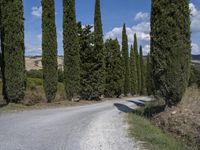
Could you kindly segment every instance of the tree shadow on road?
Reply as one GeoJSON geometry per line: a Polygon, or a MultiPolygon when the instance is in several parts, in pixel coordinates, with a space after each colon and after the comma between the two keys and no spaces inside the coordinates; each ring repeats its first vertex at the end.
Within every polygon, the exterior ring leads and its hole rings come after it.
{"type": "Polygon", "coordinates": [[[0,108],[2,108],[8,105],[6,104],[0,104],[0,108]]]}
{"type": "Polygon", "coordinates": [[[129,113],[134,111],[135,110],[123,104],[118,103],[114,103],[114,106],[120,111],[125,113],[129,113]]]}
{"type": "Polygon", "coordinates": [[[145,106],[145,103],[140,101],[126,100],[129,102],[133,103],[138,106],[142,106],[141,107],[145,106]]]}

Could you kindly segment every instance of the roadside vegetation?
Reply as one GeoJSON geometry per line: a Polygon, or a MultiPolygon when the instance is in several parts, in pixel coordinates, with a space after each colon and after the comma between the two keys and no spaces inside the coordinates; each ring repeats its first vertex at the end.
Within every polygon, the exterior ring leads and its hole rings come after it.
{"type": "Polygon", "coordinates": [[[165,101],[160,98],[155,99],[155,100],[150,102],[146,102],[144,106],[137,109],[132,113],[128,114],[128,119],[130,126],[130,135],[137,139],[137,140],[142,141],[143,146],[153,150],[155,149],[170,150],[180,150],[184,149],[191,150],[199,150],[200,146],[200,136],[199,132],[200,126],[200,88],[199,90],[200,72],[198,66],[192,64],[191,69],[191,73],[189,82],[189,86],[186,91],[181,101],[177,106],[171,107],[166,107],[165,101]]]}
{"type": "Polygon", "coordinates": [[[144,117],[136,115],[137,114],[131,113],[130,113],[128,117],[130,125],[131,125],[130,130],[130,135],[137,139],[135,140],[141,141],[141,148],[147,149],[150,150],[186,150],[186,148],[183,144],[183,143],[178,140],[174,137],[168,133],[164,133],[161,129],[155,126],[151,121],[144,117]]]}

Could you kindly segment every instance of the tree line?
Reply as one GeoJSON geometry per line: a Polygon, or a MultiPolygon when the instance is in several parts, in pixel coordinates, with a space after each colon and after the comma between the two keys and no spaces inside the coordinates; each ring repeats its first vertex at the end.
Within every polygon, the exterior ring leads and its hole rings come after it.
{"type": "MultiPolygon", "coordinates": [[[[151,21],[151,53],[144,59],[142,46],[139,46],[136,33],[134,36],[134,42],[129,49],[125,23],[123,26],[121,47],[117,39],[109,39],[104,42],[101,14],[100,0],[96,0],[95,4],[94,25],[94,32],[91,25],[85,26],[76,20],[75,0],[63,0],[63,38],[64,60],[64,81],[66,97],[69,101],[79,97],[88,100],[100,100],[103,95],[107,97],[118,97],[124,93],[124,96],[133,95],[155,95],[164,98],[168,106],[175,105],[181,100],[188,83],[190,71],[191,48],[190,15],[188,0],[178,0],[174,1],[164,0],[152,0],[151,21]]],[[[25,95],[26,85],[24,36],[23,0],[0,0],[0,18],[1,22],[0,26],[1,36],[1,66],[3,86],[3,95],[8,104],[10,102],[18,103],[22,101],[25,95]]],[[[48,102],[52,102],[55,98],[57,92],[58,76],[57,51],[57,43],[55,19],[55,0],[42,0],[42,59],[43,71],[44,89],[46,96],[48,102]]]]}

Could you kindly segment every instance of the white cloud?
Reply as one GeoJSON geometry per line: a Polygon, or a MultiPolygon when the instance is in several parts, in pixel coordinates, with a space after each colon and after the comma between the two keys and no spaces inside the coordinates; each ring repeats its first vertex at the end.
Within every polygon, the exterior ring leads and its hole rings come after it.
{"type": "Polygon", "coordinates": [[[41,41],[42,41],[42,34],[38,34],[37,37],[38,40],[41,41]]]}
{"type": "Polygon", "coordinates": [[[40,45],[39,44],[35,44],[27,43],[26,46],[26,55],[41,55],[42,53],[42,49],[40,45]]]}
{"type": "Polygon", "coordinates": [[[193,3],[190,3],[189,5],[191,12],[191,30],[193,33],[200,32],[200,9],[199,11],[193,3]]]}
{"type": "Polygon", "coordinates": [[[192,54],[195,55],[199,55],[200,53],[200,46],[198,44],[194,43],[192,43],[192,54]]]}
{"type": "Polygon", "coordinates": [[[136,21],[145,21],[149,20],[149,13],[144,12],[141,12],[137,13],[134,19],[136,21]]]}
{"type": "Polygon", "coordinates": [[[33,5],[31,14],[34,16],[41,18],[42,12],[42,6],[36,7],[38,6],[34,6],[33,5]]]}
{"type": "Polygon", "coordinates": [[[150,45],[145,45],[143,49],[143,51],[144,55],[148,55],[150,52],[150,45]]]}
{"type": "MultiPolygon", "coordinates": [[[[133,44],[134,40],[134,35],[136,32],[138,40],[138,44],[143,46],[144,48],[145,53],[146,55],[149,51],[150,47],[149,45],[150,41],[150,23],[149,18],[150,20],[149,13],[144,12],[140,12],[138,13],[137,13],[134,19],[134,20],[139,22],[139,23],[131,27],[127,27],[126,30],[128,38],[128,42],[129,46],[133,44]]],[[[123,27],[116,27],[112,30],[106,33],[104,38],[107,39],[112,38],[110,39],[115,39],[117,38],[121,45],[122,39],[122,31],[123,27]]]]}
{"type": "MultiPolygon", "coordinates": [[[[148,22],[143,22],[141,23],[140,23],[130,28],[131,27],[127,27],[126,30],[128,38],[129,43],[129,47],[132,43],[133,45],[134,39],[134,35],[136,32],[138,40],[139,44],[143,45],[145,47],[146,45],[146,51],[148,51],[147,48],[148,48],[147,45],[149,45],[150,39],[150,23],[148,22]]],[[[121,45],[122,39],[122,31],[123,27],[116,27],[111,31],[106,33],[104,38],[107,39],[112,38],[110,39],[115,39],[117,38],[121,45]]]]}

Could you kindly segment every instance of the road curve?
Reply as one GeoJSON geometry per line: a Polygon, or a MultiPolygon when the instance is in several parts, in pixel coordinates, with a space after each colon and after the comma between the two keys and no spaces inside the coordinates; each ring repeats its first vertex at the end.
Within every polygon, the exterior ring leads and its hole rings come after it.
{"type": "Polygon", "coordinates": [[[97,104],[67,108],[46,109],[42,110],[38,110],[15,113],[0,113],[0,150],[136,150],[140,148],[137,145],[133,140],[128,137],[127,125],[124,120],[124,114],[131,111],[139,105],[141,105],[144,101],[148,101],[151,99],[147,97],[141,97],[137,98],[130,98],[125,100],[107,101],[97,104]]]}

